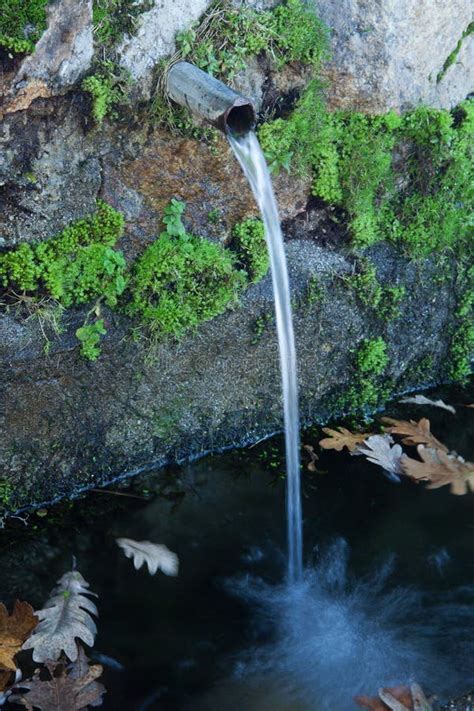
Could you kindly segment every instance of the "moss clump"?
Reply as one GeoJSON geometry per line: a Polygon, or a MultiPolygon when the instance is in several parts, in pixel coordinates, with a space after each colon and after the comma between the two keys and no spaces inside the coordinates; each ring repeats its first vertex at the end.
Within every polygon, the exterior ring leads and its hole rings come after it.
{"type": "Polygon", "coordinates": [[[353,365],[354,371],[350,386],[338,402],[336,408],[344,412],[354,413],[368,411],[380,406],[388,399],[390,392],[390,386],[385,382],[383,377],[389,362],[386,343],[382,337],[370,339],[364,339],[353,355],[353,365]]]}
{"type": "Polygon", "coordinates": [[[139,16],[152,8],[154,4],[153,0],[94,0],[93,5],[93,15],[94,37],[96,43],[106,48],[110,48],[117,44],[122,38],[124,34],[133,34],[139,16]]]}
{"type": "Polygon", "coordinates": [[[442,80],[447,71],[455,62],[460,51],[462,45],[465,38],[474,33],[474,22],[471,22],[464,31],[461,36],[454,50],[450,53],[445,61],[441,70],[438,74],[436,79],[438,83],[442,80]]]}
{"type": "Polygon", "coordinates": [[[353,289],[361,303],[366,306],[372,308],[376,315],[384,321],[389,321],[400,317],[400,305],[406,293],[405,287],[401,286],[382,286],[377,277],[377,273],[375,265],[368,260],[361,260],[361,270],[345,279],[349,286],[353,289]]]}
{"type": "Polygon", "coordinates": [[[126,71],[109,60],[96,63],[95,73],[85,78],[82,83],[82,89],[91,95],[92,105],[92,115],[96,124],[101,125],[106,116],[113,118],[117,117],[116,107],[128,104],[128,92],[131,82],[130,77],[126,71]]]}
{"type": "Polygon", "coordinates": [[[46,6],[50,0],[2,0],[0,16],[0,45],[16,53],[28,53],[33,51],[36,43],[46,28],[46,6]]]}
{"type": "Polygon", "coordinates": [[[232,232],[233,238],[233,244],[239,256],[239,260],[247,273],[250,281],[255,282],[260,281],[266,274],[269,268],[269,260],[268,251],[265,239],[264,225],[260,219],[255,219],[249,218],[235,225],[232,232]]]}
{"type": "Polygon", "coordinates": [[[232,79],[237,73],[245,68],[249,59],[265,51],[271,56],[279,69],[289,62],[298,61],[318,67],[327,50],[327,31],[313,10],[308,7],[302,0],[289,0],[273,10],[257,11],[244,5],[236,7],[224,0],[218,0],[209,7],[198,25],[178,34],[177,39],[177,48],[180,55],[207,72],[227,80],[232,79]]]}
{"type": "Polygon", "coordinates": [[[158,333],[180,336],[187,330],[221,313],[235,300],[238,293],[245,283],[245,274],[236,270],[232,254],[220,246],[187,233],[180,218],[185,204],[175,201],[164,211],[166,228],[154,243],[148,247],[134,265],[130,288],[131,300],[127,308],[129,314],[138,317],[158,333]]]}
{"type": "Polygon", "coordinates": [[[317,84],[313,82],[299,101],[292,115],[263,125],[259,132],[262,146],[274,171],[283,168],[295,173],[313,172],[313,193],[327,202],[342,208],[347,214],[354,245],[360,248],[384,239],[397,243],[412,256],[421,257],[444,250],[464,249],[468,239],[473,198],[473,164],[472,160],[474,101],[466,101],[454,112],[420,107],[400,117],[391,112],[383,116],[372,116],[356,113],[325,111],[317,84]],[[401,171],[393,157],[398,155],[403,157],[401,171]]]}
{"type": "MultiPolygon", "coordinates": [[[[26,294],[38,298],[51,297],[64,308],[89,302],[95,298],[111,307],[116,306],[125,289],[127,281],[125,260],[122,252],[112,249],[123,231],[124,221],[122,215],[105,203],[99,201],[97,212],[86,218],[72,223],[57,236],[38,244],[22,244],[17,249],[0,254],[0,285],[7,291],[26,294]]],[[[94,361],[99,351],[97,345],[100,335],[97,327],[85,326],[76,333],[82,344],[81,353],[94,361]]]]}
{"type": "Polygon", "coordinates": [[[313,79],[297,103],[295,108],[291,115],[286,119],[279,118],[263,124],[259,130],[259,139],[266,156],[271,172],[277,173],[282,169],[294,174],[307,174],[311,173],[320,153],[320,147],[314,137],[321,136],[326,118],[326,114],[319,82],[313,79]]]}
{"type": "Polygon", "coordinates": [[[40,295],[53,297],[64,307],[84,303],[96,297],[102,297],[110,305],[116,305],[118,297],[125,289],[125,261],[121,252],[112,249],[122,232],[124,223],[122,215],[105,203],[99,201],[96,213],[84,219],[75,222],[67,227],[57,236],[38,244],[22,244],[17,249],[0,254],[0,283],[5,289],[17,292],[28,293],[35,292],[40,295]]]}

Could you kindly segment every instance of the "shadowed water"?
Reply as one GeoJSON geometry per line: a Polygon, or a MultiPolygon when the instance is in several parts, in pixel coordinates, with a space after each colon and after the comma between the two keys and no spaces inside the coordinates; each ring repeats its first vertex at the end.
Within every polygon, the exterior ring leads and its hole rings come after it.
{"type": "Polygon", "coordinates": [[[236,661],[233,677],[208,696],[198,708],[208,711],[218,710],[219,698],[234,698],[235,708],[266,709],[264,698],[274,700],[271,708],[311,711],[352,711],[355,707],[353,696],[374,691],[381,686],[395,686],[415,681],[445,697],[474,682],[472,663],[474,648],[472,633],[474,622],[474,586],[459,586],[439,597],[412,587],[394,585],[392,575],[397,564],[394,559],[388,561],[372,574],[356,581],[349,573],[349,549],[344,539],[338,539],[323,552],[314,568],[306,570],[301,581],[292,587],[268,585],[262,579],[248,576],[225,583],[227,591],[246,601],[255,611],[255,623],[261,636],[270,635],[270,641],[245,653],[236,661]],[[250,688],[253,700],[247,707],[250,688]]]}
{"type": "Polygon", "coordinates": [[[287,526],[288,548],[288,576],[289,582],[300,580],[302,575],[302,521],[299,464],[299,424],[296,355],[292,318],[288,273],[278,210],[267,165],[258,141],[254,133],[250,132],[242,136],[228,135],[229,142],[249,182],[262,215],[270,259],[281,367],[284,416],[287,481],[287,526]]]}

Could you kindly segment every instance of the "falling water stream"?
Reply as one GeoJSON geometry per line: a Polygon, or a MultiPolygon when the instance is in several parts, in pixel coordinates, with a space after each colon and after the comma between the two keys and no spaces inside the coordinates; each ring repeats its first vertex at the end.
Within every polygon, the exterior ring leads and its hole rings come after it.
{"type": "Polygon", "coordinates": [[[288,579],[290,583],[301,580],[303,571],[302,552],[302,521],[300,483],[298,397],[295,342],[293,328],[288,273],[278,210],[267,165],[255,133],[251,131],[243,135],[237,136],[228,134],[230,144],[248,180],[262,215],[270,259],[280,356],[283,395],[287,482],[288,579]]]}

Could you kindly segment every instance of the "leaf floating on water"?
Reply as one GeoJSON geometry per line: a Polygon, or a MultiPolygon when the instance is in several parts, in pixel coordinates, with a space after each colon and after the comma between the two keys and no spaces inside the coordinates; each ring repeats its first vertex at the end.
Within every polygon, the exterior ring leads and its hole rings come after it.
{"type": "Polygon", "coordinates": [[[386,423],[390,426],[384,428],[387,432],[403,436],[402,443],[409,445],[414,445],[421,444],[448,452],[448,448],[433,436],[430,431],[430,422],[427,418],[423,418],[418,422],[412,420],[406,421],[383,417],[382,422],[386,423]]]}
{"type": "Polygon", "coordinates": [[[358,705],[372,711],[433,711],[433,707],[426,697],[420,686],[416,684],[412,684],[410,688],[406,687],[400,687],[380,689],[378,693],[378,697],[358,696],[354,699],[358,705]]]}
{"type": "Polygon", "coordinates": [[[32,679],[19,683],[18,687],[27,691],[10,696],[9,702],[24,706],[29,711],[37,708],[43,711],[83,711],[91,706],[95,707],[102,705],[102,697],[106,690],[102,684],[96,681],[101,675],[103,670],[101,665],[89,665],[84,650],[80,648],[77,659],[74,663],[65,667],[62,663],[55,664],[48,661],[45,665],[51,678],[43,681],[40,677],[40,669],[35,671],[32,679]]]}
{"type": "Polygon", "coordinates": [[[143,541],[139,542],[126,538],[119,538],[115,540],[123,550],[125,555],[133,560],[134,566],[136,570],[140,569],[145,562],[151,575],[155,575],[158,569],[168,576],[175,576],[178,574],[179,562],[177,555],[168,549],[165,545],[152,543],[148,541],[143,541]]]}
{"type": "Polygon", "coordinates": [[[5,680],[3,673],[0,677],[0,691],[4,689],[8,685],[9,672],[16,670],[16,665],[13,657],[20,651],[24,642],[38,624],[38,617],[35,616],[33,609],[28,602],[15,601],[12,613],[9,615],[8,611],[4,604],[0,602],[0,670],[8,672],[7,678],[5,680]]]}
{"type": "Polygon", "coordinates": [[[360,444],[365,440],[370,437],[372,433],[352,433],[347,429],[343,427],[338,427],[337,429],[323,428],[323,430],[329,437],[322,439],[318,444],[324,449],[333,449],[340,452],[345,447],[352,452],[360,444]]]}
{"type": "Polygon", "coordinates": [[[399,482],[400,480],[398,475],[402,474],[401,460],[405,456],[401,446],[397,444],[392,445],[394,441],[390,435],[372,435],[360,445],[357,448],[352,454],[360,454],[365,456],[367,460],[381,467],[399,482]]]}
{"type": "Polygon", "coordinates": [[[307,452],[310,458],[310,461],[307,465],[307,469],[312,472],[317,472],[317,470],[315,462],[319,460],[319,458],[315,452],[313,446],[309,445],[303,445],[303,449],[307,452]]]}
{"type": "Polygon", "coordinates": [[[96,595],[88,590],[89,585],[78,571],[71,571],[62,576],[43,609],[35,612],[40,621],[32,636],[23,644],[23,649],[33,649],[33,660],[37,662],[56,661],[63,650],[68,658],[73,662],[77,659],[78,653],[75,638],[79,638],[89,646],[93,646],[97,628],[91,615],[99,616],[96,606],[86,595],[96,595]]]}
{"type": "Polygon", "coordinates": [[[435,401],[426,397],[422,395],[414,395],[416,396],[404,398],[399,401],[401,403],[408,403],[420,405],[427,405],[436,407],[447,410],[453,414],[456,414],[456,410],[452,405],[446,404],[443,400],[439,399],[435,401]]]}
{"type": "Polygon", "coordinates": [[[418,481],[428,481],[427,489],[435,489],[447,485],[451,486],[451,493],[458,495],[465,495],[470,489],[474,492],[474,463],[466,462],[460,457],[453,454],[448,454],[438,449],[429,448],[419,445],[417,450],[422,462],[405,456],[401,463],[404,474],[418,481]]]}

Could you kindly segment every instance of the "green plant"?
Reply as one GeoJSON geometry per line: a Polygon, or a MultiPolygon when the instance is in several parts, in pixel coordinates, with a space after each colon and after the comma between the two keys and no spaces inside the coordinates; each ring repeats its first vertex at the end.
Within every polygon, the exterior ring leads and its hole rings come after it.
{"type": "MultiPolygon", "coordinates": [[[[126,265],[123,253],[112,248],[122,233],[124,223],[123,216],[104,202],[99,201],[95,213],[66,227],[59,235],[37,244],[23,244],[11,251],[0,253],[0,285],[8,292],[38,300],[38,306],[50,296],[62,309],[97,299],[112,307],[116,306],[127,285],[126,265]]],[[[49,316],[42,317],[40,308],[36,309],[44,334],[43,322],[47,319],[51,324],[51,307],[48,308],[49,316]]],[[[81,350],[82,354],[94,352],[89,342],[81,350]]],[[[53,330],[58,328],[57,313],[53,318],[53,330]]],[[[87,336],[87,330],[80,333],[87,336]]],[[[45,336],[47,348],[49,339],[45,336]]]]}
{"type": "Polygon", "coordinates": [[[324,287],[320,283],[317,276],[313,274],[309,278],[306,290],[305,298],[304,300],[307,307],[310,307],[314,305],[323,301],[325,296],[324,287]]]}
{"type": "Polygon", "coordinates": [[[346,391],[339,399],[336,409],[352,413],[363,412],[380,406],[388,398],[391,387],[384,376],[389,360],[385,341],[380,337],[369,339],[364,339],[353,354],[353,373],[350,385],[346,391]]]}
{"type": "Polygon", "coordinates": [[[180,336],[187,330],[223,312],[235,299],[246,280],[243,273],[235,269],[233,255],[220,246],[187,233],[181,221],[184,204],[174,200],[165,212],[166,230],[161,233],[156,241],[148,247],[134,265],[130,289],[131,299],[127,309],[129,314],[137,316],[158,333],[180,336]]]}
{"type": "Polygon", "coordinates": [[[271,171],[277,173],[283,169],[289,172],[297,174],[307,174],[311,173],[316,160],[315,153],[319,150],[316,138],[321,132],[325,119],[325,109],[320,84],[317,79],[313,79],[298,101],[292,114],[286,119],[279,118],[261,125],[258,132],[259,139],[271,171]]]}
{"type": "Polygon", "coordinates": [[[80,341],[81,345],[80,351],[82,356],[88,360],[95,361],[100,356],[101,350],[99,344],[102,336],[107,332],[104,326],[104,319],[99,319],[91,324],[84,324],[83,326],[76,330],[76,338],[80,341]]]}
{"type": "Polygon", "coordinates": [[[36,43],[46,28],[46,6],[49,0],[2,0],[2,4],[0,16],[0,45],[16,53],[28,53],[33,51],[36,43]]]}
{"type": "Polygon", "coordinates": [[[398,318],[400,314],[400,305],[406,293],[405,287],[401,286],[382,286],[378,280],[376,266],[367,259],[360,259],[361,268],[358,272],[345,278],[346,283],[355,291],[360,302],[366,306],[372,308],[378,317],[386,321],[398,318]]]}
{"type": "Polygon", "coordinates": [[[214,208],[209,211],[208,215],[208,219],[211,224],[217,224],[220,222],[221,218],[221,212],[218,208],[214,208]]]}
{"type": "Polygon", "coordinates": [[[239,257],[240,262],[247,273],[251,282],[258,282],[265,276],[269,268],[269,261],[268,250],[265,239],[265,232],[263,222],[259,219],[248,218],[235,225],[232,231],[233,239],[233,243],[239,257]]]}
{"type": "Polygon", "coordinates": [[[229,80],[245,67],[249,58],[265,51],[273,58],[278,68],[289,62],[298,61],[318,67],[327,50],[327,38],[326,29],[317,16],[302,0],[290,0],[273,10],[257,11],[244,5],[235,7],[223,0],[215,0],[198,24],[178,34],[176,39],[179,54],[207,72],[229,80]]]}
{"type": "Polygon", "coordinates": [[[1,507],[8,507],[11,503],[12,496],[14,491],[12,484],[8,481],[6,479],[0,478],[0,503],[1,507]]]}
{"type": "Polygon", "coordinates": [[[93,5],[93,20],[94,36],[95,42],[103,47],[110,48],[117,44],[122,38],[124,34],[133,34],[139,15],[153,8],[153,0],[94,0],[93,5]]]}
{"type": "Polygon", "coordinates": [[[117,117],[115,106],[127,104],[128,102],[127,92],[131,81],[128,73],[122,68],[117,66],[110,60],[106,60],[97,63],[95,73],[85,78],[81,84],[82,89],[91,95],[92,103],[92,115],[96,124],[101,125],[106,116],[117,117]]]}
{"type": "Polygon", "coordinates": [[[438,83],[441,81],[449,68],[451,66],[455,63],[459,53],[462,45],[465,38],[474,33],[474,22],[471,22],[462,34],[453,51],[450,53],[445,61],[441,70],[438,74],[436,79],[438,83]]]}
{"type": "Polygon", "coordinates": [[[251,341],[251,345],[255,345],[260,341],[264,334],[270,326],[274,326],[275,322],[275,315],[273,309],[272,311],[264,312],[258,317],[255,320],[252,328],[254,335],[251,341]]]}

